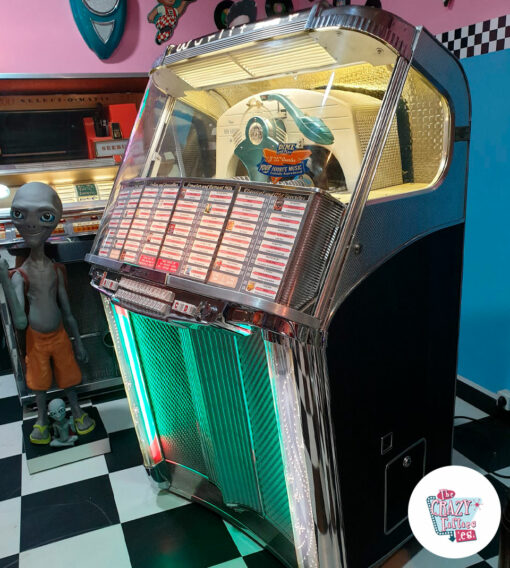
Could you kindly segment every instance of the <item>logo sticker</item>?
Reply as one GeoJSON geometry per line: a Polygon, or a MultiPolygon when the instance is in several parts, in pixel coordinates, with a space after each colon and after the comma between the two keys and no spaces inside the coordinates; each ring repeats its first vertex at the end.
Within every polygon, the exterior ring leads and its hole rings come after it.
{"type": "Polygon", "coordinates": [[[259,172],[270,177],[272,182],[276,183],[283,178],[293,178],[304,175],[308,172],[307,161],[311,155],[311,151],[297,147],[296,143],[279,143],[277,151],[266,148],[263,149],[263,158],[257,167],[259,172]]]}
{"type": "Polygon", "coordinates": [[[409,521],[414,535],[424,548],[437,555],[447,558],[463,558],[477,553],[490,543],[497,531],[501,515],[501,506],[497,493],[489,480],[475,470],[459,466],[447,466],[433,471],[423,478],[414,489],[409,502],[409,521]]]}

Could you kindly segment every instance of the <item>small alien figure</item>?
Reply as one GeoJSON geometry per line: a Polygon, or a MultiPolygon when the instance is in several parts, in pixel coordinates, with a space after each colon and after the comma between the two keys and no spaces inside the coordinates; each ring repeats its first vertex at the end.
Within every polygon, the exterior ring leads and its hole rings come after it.
{"type": "Polygon", "coordinates": [[[53,375],[58,386],[66,391],[78,435],[86,434],[94,429],[95,423],[79,406],[75,388],[82,380],[81,371],[76,360],[85,362],[89,359],[81,339],[77,324],[70,308],[63,268],[45,255],[44,244],[61,219],[62,203],[57,193],[48,185],[37,182],[31,182],[22,186],[16,193],[11,206],[11,219],[30,250],[29,256],[20,267],[9,273],[8,265],[5,260],[0,261],[0,284],[3,288],[12,316],[14,327],[19,330],[26,330],[26,384],[35,393],[38,415],[30,439],[33,444],[49,444],[51,440],[47,415],[46,392],[52,385],[53,375]],[[75,339],[76,359],[73,352],[72,344],[63,326],[63,318],[75,339]]]}
{"type": "Polygon", "coordinates": [[[66,416],[66,407],[63,399],[52,399],[48,405],[48,413],[53,422],[51,426],[53,433],[53,438],[49,445],[54,447],[71,446],[75,443],[78,438],[74,424],[73,419],[66,416]]]}

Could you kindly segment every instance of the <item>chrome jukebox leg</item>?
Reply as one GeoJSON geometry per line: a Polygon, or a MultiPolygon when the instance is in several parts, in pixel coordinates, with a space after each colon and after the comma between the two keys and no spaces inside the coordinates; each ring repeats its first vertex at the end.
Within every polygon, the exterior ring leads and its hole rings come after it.
{"type": "Polygon", "coordinates": [[[279,423],[279,429],[298,566],[304,568],[344,568],[343,531],[335,453],[332,430],[327,369],[325,361],[325,348],[319,336],[313,344],[305,343],[267,332],[264,336],[270,376],[279,423]]]}

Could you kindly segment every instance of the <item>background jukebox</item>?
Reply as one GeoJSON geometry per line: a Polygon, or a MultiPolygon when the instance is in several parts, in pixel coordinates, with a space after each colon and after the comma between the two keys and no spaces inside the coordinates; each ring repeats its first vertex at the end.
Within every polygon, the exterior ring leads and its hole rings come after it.
{"type": "Polygon", "coordinates": [[[449,463],[451,451],[470,112],[469,92],[460,65],[431,35],[385,12],[366,7],[315,8],[311,11],[229,30],[169,49],[154,68],[129,145],[88,261],[92,264],[92,283],[102,294],[146,466],[156,480],[169,482],[171,490],[213,508],[265,545],[288,567],[368,567],[387,555],[410,536],[406,503],[415,484],[428,471],[449,463]]]}
{"type": "MultiPolygon", "coordinates": [[[[130,134],[125,120],[126,105],[133,112],[141,102],[147,81],[145,77],[78,77],[60,78],[20,76],[16,78],[0,77],[0,258],[5,259],[11,268],[21,265],[29,251],[11,221],[10,208],[17,190],[26,183],[37,181],[52,185],[63,203],[63,217],[46,245],[46,254],[55,261],[65,264],[71,305],[83,342],[91,356],[89,362],[82,366],[83,380],[77,389],[80,399],[86,399],[113,390],[122,389],[122,382],[101,302],[89,285],[88,265],[83,261],[85,254],[89,252],[118,170],[118,163],[110,152],[96,155],[93,144],[113,144],[103,131],[110,120],[123,121],[125,137],[130,134]],[[92,133],[83,127],[86,121],[92,122],[92,133]],[[124,115],[119,116],[119,109],[124,109],[124,115]],[[99,129],[96,137],[94,121],[99,129]]],[[[20,401],[26,410],[33,403],[34,395],[25,383],[25,333],[15,333],[4,295],[0,289],[0,368],[5,371],[12,368],[16,380],[20,401]]],[[[55,386],[50,391],[59,391],[55,386]]]]}

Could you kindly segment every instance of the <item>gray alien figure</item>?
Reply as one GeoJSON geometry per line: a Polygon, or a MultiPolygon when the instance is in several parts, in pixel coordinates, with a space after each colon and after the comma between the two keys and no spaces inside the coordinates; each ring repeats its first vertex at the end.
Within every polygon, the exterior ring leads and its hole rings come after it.
{"type": "Polygon", "coordinates": [[[4,290],[6,300],[11,312],[14,327],[19,330],[26,330],[26,384],[35,394],[38,416],[29,439],[35,444],[49,444],[51,440],[47,410],[46,393],[54,379],[58,386],[64,389],[69,402],[77,434],[84,435],[93,430],[96,423],[79,406],[75,386],[82,382],[82,374],[77,362],[87,362],[88,356],[81,339],[77,323],[71,311],[62,266],[55,263],[44,254],[44,244],[60,221],[62,213],[62,203],[57,193],[48,185],[38,182],[31,182],[22,186],[16,193],[11,206],[11,219],[30,250],[29,256],[20,267],[9,273],[8,265],[5,260],[0,261],[0,284],[4,290]],[[74,337],[76,354],[75,358],[71,342],[63,326],[63,319],[74,337]]]}
{"type": "Polygon", "coordinates": [[[54,447],[66,447],[74,445],[78,437],[76,434],[76,428],[72,419],[67,416],[65,402],[61,399],[57,398],[50,401],[48,405],[48,415],[53,421],[51,427],[53,434],[50,445],[54,447]]]}

